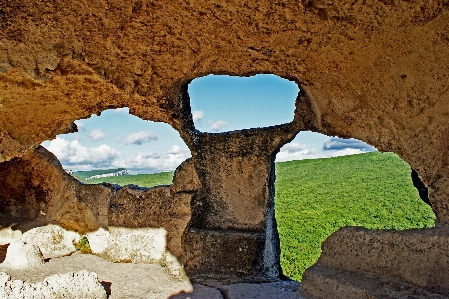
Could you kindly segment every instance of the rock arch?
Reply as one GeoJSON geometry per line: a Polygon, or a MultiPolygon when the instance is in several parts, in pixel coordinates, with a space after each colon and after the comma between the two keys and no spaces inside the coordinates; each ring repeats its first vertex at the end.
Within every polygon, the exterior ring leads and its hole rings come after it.
{"type": "MultiPolygon", "coordinates": [[[[187,83],[194,78],[210,74],[246,75],[269,72],[298,82],[301,92],[296,104],[295,121],[276,130],[287,130],[283,137],[294,131],[307,129],[342,137],[354,137],[370,144],[382,151],[395,151],[416,170],[429,189],[429,199],[444,235],[449,224],[448,192],[449,188],[448,152],[449,148],[448,98],[449,50],[449,4],[447,0],[389,1],[180,1],[161,2],[147,1],[87,1],[41,2],[12,0],[0,4],[0,162],[22,156],[46,139],[54,138],[59,133],[73,131],[72,121],[109,108],[129,107],[131,113],[147,120],[166,122],[175,128],[191,149],[198,149],[193,160],[200,161],[204,145],[195,145],[196,140],[233,138],[232,135],[214,136],[199,136],[195,133],[188,103],[186,89],[187,83]]],[[[194,164],[198,172],[202,171],[205,166],[194,164]]],[[[243,138],[246,134],[241,131],[235,139],[243,138]]]]}

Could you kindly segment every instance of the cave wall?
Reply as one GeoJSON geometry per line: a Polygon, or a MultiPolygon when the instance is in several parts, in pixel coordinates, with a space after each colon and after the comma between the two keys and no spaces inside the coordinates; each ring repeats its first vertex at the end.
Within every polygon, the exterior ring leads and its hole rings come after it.
{"type": "Polygon", "coordinates": [[[135,186],[122,186],[107,184],[99,184],[95,185],[83,184],[65,172],[57,158],[43,147],[39,147],[28,152],[23,156],[0,164],[0,228],[10,227],[24,231],[49,224],[57,224],[68,230],[72,230],[81,233],[93,232],[100,228],[116,227],[137,228],[145,227],[158,228],[164,228],[167,232],[167,249],[177,257],[181,256],[181,237],[191,217],[190,203],[192,194],[202,186],[197,177],[191,160],[184,161],[177,169],[174,176],[173,184],[169,186],[159,186],[152,188],[143,188],[135,186]]]}
{"type": "MultiPolygon", "coordinates": [[[[147,120],[166,122],[177,130],[191,150],[195,167],[202,185],[216,188],[227,185],[210,181],[217,175],[198,163],[205,160],[212,167],[215,162],[203,155],[204,147],[195,143],[202,135],[194,129],[186,86],[192,79],[209,74],[250,75],[258,73],[272,73],[296,82],[300,88],[293,122],[287,125],[272,153],[262,153],[258,158],[267,162],[280,146],[300,130],[311,130],[330,135],[359,138],[383,151],[393,151],[410,164],[429,189],[429,199],[437,218],[437,226],[449,226],[449,91],[449,0],[392,0],[372,1],[352,0],[334,1],[316,0],[288,1],[250,0],[216,1],[84,0],[54,1],[8,0],[0,2],[0,163],[24,156],[43,141],[54,138],[58,134],[76,131],[73,121],[110,108],[129,107],[132,114],[147,120]]],[[[198,196],[192,203],[213,204],[213,198],[198,196]]],[[[268,174],[256,184],[271,184],[268,174]]],[[[262,202],[269,203],[271,194],[263,193],[262,202]]],[[[270,219],[264,215],[266,230],[270,219]]],[[[197,217],[194,210],[192,225],[197,217]]]]}
{"type": "Polygon", "coordinates": [[[328,134],[361,139],[383,151],[395,151],[418,172],[430,190],[430,197],[440,226],[449,224],[448,189],[448,123],[449,13],[447,0],[385,1],[172,1],[168,2],[146,1],[9,1],[0,2],[0,162],[22,155],[30,148],[61,133],[73,131],[73,121],[110,108],[128,106],[132,113],[144,119],[169,123],[185,137],[190,124],[183,120],[187,112],[182,100],[188,82],[197,77],[210,74],[248,75],[258,73],[272,73],[295,81],[311,100],[299,102],[296,116],[308,122],[307,128],[328,134]]]}

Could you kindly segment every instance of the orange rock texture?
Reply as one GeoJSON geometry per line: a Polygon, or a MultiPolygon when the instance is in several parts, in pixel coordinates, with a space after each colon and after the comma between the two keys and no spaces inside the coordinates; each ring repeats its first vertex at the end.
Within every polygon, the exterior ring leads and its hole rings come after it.
{"type": "Polygon", "coordinates": [[[390,1],[187,1],[19,1],[9,0],[0,2],[0,160],[5,161],[23,154],[32,147],[61,133],[72,130],[72,122],[108,108],[128,106],[132,113],[144,119],[167,122],[182,132],[184,111],[181,99],[189,80],[209,74],[249,75],[257,73],[272,73],[296,82],[312,101],[305,111],[297,108],[296,115],[301,118],[311,118],[309,129],[345,137],[356,137],[384,151],[395,151],[416,170],[430,188],[432,202],[440,225],[449,224],[448,188],[449,112],[449,62],[449,2],[442,0],[390,1]]]}
{"type": "MultiPolygon", "coordinates": [[[[177,130],[192,152],[195,169],[204,188],[213,187],[213,197],[204,196],[204,190],[193,196],[191,231],[201,226],[196,208],[207,206],[224,211],[221,215],[206,215],[206,223],[219,220],[221,228],[234,228],[258,231],[256,221],[268,231],[270,214],[247,220],[245,213],[226,199],[231,193],[216,188],[231,188],[227,180],[220,182],[220,175],[213,173],[214,157],[205,155],[205,150],[219,149],[219,145],[204,137],[204,144],[195,144],[199,135],[193,125],[186,86],[192,79],[209,74],[224,74],[244,76],[260,73],[271,73],[296,82],[300,88],[292,121],[280,136],[279,147],[300,130],[311,130],[331,135],[359,138],[383,151],[393,151],[410,164],[429,188],[429,197],[440,227],[449,225],[449,0],[352,0],[330,1],[326,0],[276,1],[266,0],[198,1],[184,0],[162,1],[140,0],[77,0],[59,1],[3,0],[0,4],[0,162],[23,156],[43,141],[54,138],[57,134],[75,131],[73,121],[110,108],[129,107],[131,113],[147,120],[167,122],[177,130]],[[223,198],[228,205],[222,206],[223,198]]],[[[258,193],[266,183],[268,190],[259,200],[270,211],[270,177],[267,171],[262,179],[253,181],[258,193]]],[[[278,149],[273,146],[273,152],[260,154],[254,161],[269,161],[278,149]]],[[[246,161],[242,166],[251,168],[256,164],[244,159],[243,151],[235,161],[246,161]]]]}

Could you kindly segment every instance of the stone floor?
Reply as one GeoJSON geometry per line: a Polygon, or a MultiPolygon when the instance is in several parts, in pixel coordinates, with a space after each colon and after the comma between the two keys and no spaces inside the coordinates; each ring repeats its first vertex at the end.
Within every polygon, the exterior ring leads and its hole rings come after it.
{"type": "Polygon", "coordinates": [[[146,299],[233,299],[258,298],[275,299],[299,299],[298,290],[299,282],[287,281],[257,284],[245,283],[222,285],[216,288],[199,284],[191,284],[188,278],[173,277],[165,268],[157,264],[112,263],[94,255],[74,253],[70,256],[52,259],[38,268],[23,270],[13,270],[4,268],[0,263],[0,270],[8,273],[12,278],[35,283],[43,280],[47,277],[56,274],[84,270],[96,273],[109,295],[109,299],[121,299],[125,298],[146,299]]]}

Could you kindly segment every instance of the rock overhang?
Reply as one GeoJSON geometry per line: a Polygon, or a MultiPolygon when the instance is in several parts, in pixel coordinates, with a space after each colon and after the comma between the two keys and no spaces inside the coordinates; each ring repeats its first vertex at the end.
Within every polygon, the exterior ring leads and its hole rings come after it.
{"type": "MultiPolygon", "coordinates": [[[[445,227],[449,224],[449,174],[447,153],[449,149],[448,96],[449,52],[449,6],[447,1],[381,1],[365,3],[358,1],[279,1],[237,1],[233,2],[177,1],[158,3],[151,1],[89,1],[41,2],[16,0],[0,5],[0,162],[23,156],[42,141],[53,138],[59,133],[74,131],[73,121],[110,108],[129,107],[131,113],[147,120],[166,122],[176,129],[192,151],[194,163],[202,160],[204,143],[196,144],[198,133],[194,128],[188,100],[187,85],[192,79],[209,74],[248,75],[258,73],[271,73],[295,81],[301,90],[296,102],[295,118],[285,132],[286,136],[299,130],[308,129],[328,134],[361,139],[382,151],[395,151],[416,170],[429,189],[429,198],[437,217],[437,225],[445,227]]],[[[207,164],[196,163],[195,168],[204,186],[209,180],[207,164]]],[[[193,197],[193,207],[203,199],[193,197]]],[[[267,169],[266,178],[269,183],[271,174],[267,169]]]]}

